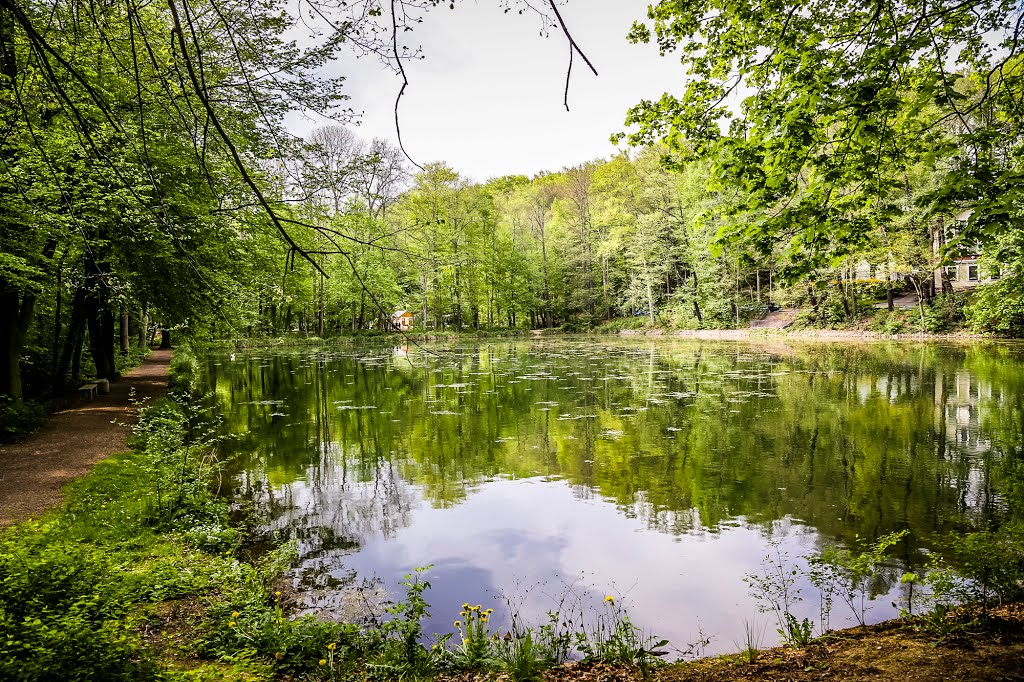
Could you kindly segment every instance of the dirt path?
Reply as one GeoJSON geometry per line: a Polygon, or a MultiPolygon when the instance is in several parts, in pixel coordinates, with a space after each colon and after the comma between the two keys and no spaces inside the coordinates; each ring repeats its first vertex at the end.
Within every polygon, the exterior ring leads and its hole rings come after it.
{"type": "Polygon", "coordinates": [[[111,386],[111,393],[98,396],[91,401],[84,399],[52,416],[41,430],[21,442],[0,447],[0,528],[42,513],[61,502],[64,487],[71,481],[88,473],[97,462],[125,448],[128,429],[124,424],[134,422],[136,410],[128,398],[133,387],[135,400],[159,397],[166,392],[171,351],[153,351],[141,364],[111,386]]]}
{"type": "Polygon", "coordinates": [[[761,329],[784,329],[794,322],[795,318],[803,311],[799,309],[788,309],[767,313],[764,318],[757,320],[752,320],[750,324],[750,328],[761,329]]]}

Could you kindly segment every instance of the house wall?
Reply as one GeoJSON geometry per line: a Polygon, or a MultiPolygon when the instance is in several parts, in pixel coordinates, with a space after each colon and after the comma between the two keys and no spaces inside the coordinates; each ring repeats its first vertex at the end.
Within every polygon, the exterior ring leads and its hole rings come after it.
{"type": "MultiPolygon", "coordinates": [[[[977,259],[961,259],[954,264],[944,267],[954,290],[966,290],[982,284],[989,284],[1000,280],[1000,276],[993,277],[993,273],[988,269],[980,265],[977,259]]],[[[935,280],[937,288],[941,288],[942,280],[942,270],[937,270],[935,274],[935,280]]]]}

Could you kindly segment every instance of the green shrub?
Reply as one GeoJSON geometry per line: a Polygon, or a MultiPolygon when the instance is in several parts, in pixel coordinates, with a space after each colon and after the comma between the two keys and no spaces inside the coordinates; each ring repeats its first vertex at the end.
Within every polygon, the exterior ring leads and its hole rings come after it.
{"type": "Polygon", "coordinates": [[[965,310],[966,319],[974,331],[981,333],[992,333],[1015,338],[1024,337],[1024,273],[1017,272],[1006,277],[997,283],[978,287],[965,310]]]}
{"type": "Polygon", "coordinates": [[[148,348],[141,349],[136,347],[130,347],[127,353],[121,353],[119,352],[115,354],[115,368],[118,374],[122,374],[134,367],[138,366],[149,353],[148,348]]]}
{"type": "Polygon", "coordinates": [[[959,603],[979,603],[984,613],[992,603],[1003,603],[1024,598],[1024,522],[1016,521],[995,530],[983,530],[962,534],[950,534],[943,540],[945,565],[932,572],[927,579],[936,602],[951,605],[959,603]]]}
{"type": "Polygon", "coordinates": [[[962,297],[954,293],[938,295],[924,310],[924,325],[927,332],[938,333],[953,331],[964,321],[964,305],[962,297]]]}
{"type": "Polygon", "coordinates": [[[860,545],[854,549],[827,547],[822,551],[806,557],[809,565],[808,577],[822,596],[822,628],[828,627],[829,613],[833,597],[837,594],[849,608],[861,626],[865,625],[865,618],[872,587],[878,577],[885,572],[884,561],[888,550],[906,537],[909,532],[905,530],[884,535],[872,543],[865,543],[858,537],[855,544],[860,545]]]}
{"type": "Polygon", "coordinates": [[[199,365],[198,360],[190,345],[183,343],[176,347],[169,367],[170,385],[172,390],[181,393],[190,393],[194,391],[198,380],[199,365]]]}
{"type": "Polygon", "coordinates": [[[913,321],[906,310],[892,310],[878,316],[872,325],[873,330],[886,334],[900,334],[913,331],[913,321]]]}
{"type": "Polygon", "coordinates": [[[836,326],[841,325],[847,321],[848,316],[840,296],[833,294],[829,294],[819,305],[819,319],[827,326],[836,326]]]}
{"type": "Polygon", "coordinates": [[[179,478],[159,456],[162,449],[181,450],[187,430],[183,424],[184,408],[166,399],[143,411],[133,442],[137,448],[100,463],[90,475],[71,484],[65,506],[42,522],[26,522],[0,534],[0,679],[25,680],[78,679],[88,680],[155,679],[160,667],[142,642],[141,627],[149,615],[148,605],[169,599],[229,592],[237,586],[252,584],[244,564],[223,553],[237,537],[227,526],[226,502],[217,501],[207,488],[179,478]],[[164,500],[189,499],[192,513],[154,516],[150,493],[160,484],[164,500]],[[215,544],[215,555],[198,548],[215,544]],[[195,522],[202,516],[205,527],[195,522]]]}
{"type": "Polygon", "coordinates": [[[629,317],[619,317],[602,323],[595,331],[599,333],[606,333],[613,334],[625,330],[636,330],[643,329],[650,326],[650,318],[646,316],[631,316],[629,317]]]}
{"type": "Polygon", "coordinates": [[[42,406],[30,401],[15,400],[0,394],[0,442],[11,442],[39,428],[45,422],[45,411],[42,406]]]}

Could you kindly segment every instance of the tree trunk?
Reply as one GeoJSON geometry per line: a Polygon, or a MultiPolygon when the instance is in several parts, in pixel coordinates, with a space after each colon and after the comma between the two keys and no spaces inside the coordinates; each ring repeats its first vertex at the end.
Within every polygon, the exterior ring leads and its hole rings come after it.
{"type": "Polygon", "coordinates": [[[72,349],[71,368],[72,383],[77,384],[81,377],[81,366],[82,354],[84,346],[86,326],[83,317],[83,322],[79,333],[74,340],[74,345],[72,349]]]}
{"type": "Polygon", "coordinates": [[[58,363],[52,377],[52,387],[55,394],[62,392],[69,369],[73,369],[73,377],[78,379],[80,363],[80,350],[84,341],[85,315],[84,307],[85,301],[85,289],[77,288],[72,301],[71,314],[65,339],[58,363]]]}
{"type": "Polygon", "coordinates": [[[886,282],[886,293],[887,307],[889,312],[894,311],[894,296],[891,283],[891,280],[887,279],[886,282]]]}
{"type": "Polygon", "coordinates": [[[148,318],[145,305],[144,304],[140,307],[139,314],[139,318],[138,347],[140,349],[148,349],[148,318]]]}
{"type": "Polygon", "coordinates": [[[698,301],[698,280],[696,271],[693,271],[693,288],[694,292],[693,305],[695,317],[700,325],[703,325],[703,319],[701,310],[698,301]]]}
{"type": "Polygon", "coordinates": [[[121,305],[120,326],[120,353],[127,355],[129,348],[129,315],[127,305],[123,304],[121,305]]]}
{"type": "Polygon", "coordinates": [[[542,260],[542,272],[544,281],[543,302],[544,300],[543,317],[543,323],[546,328],[553,328],[553,319],[550,307],[550,293],[546,247],[545,229],[542,222],[540,232],[541,238],[542,260]]]}
{"type": "Polygon", "coordinates": [[[168,350],[172,348],[171,341],[171,331],[165,327],[160,329],[161,336],[161,340],[159,348],[161,350],[168,350]]]}
{"type": "Polygon", "coordinates": [[[86,317],[89,334],[90,352],[94,362],[97,378],[116,379],[116,371],[114,361],[114,316],[103,296],[94,291],[87,294],[86,309],[86,317]]]}
{"type": "Polygon", "coordinates": [[[648,310],[650,321],[652,326],[656,325],[655,315],[654,311],[653,292],[653,288],[652,283],[648,280],[647,287],[648,310]]]}
{"type": "Polygon", "coordinates": [[[423,275],[423,289],[422,312],[422,316],[421,320],[424,331],[427,329],[428,313],[429,281],[429,275],[425,268],[423,275]]]}
{"type": "Polygon", "coordinates": [[[324,339],[325,333],[325,313],[324,290],[324,276],[320,272],[318,277],[319,281],[318,311],[317,314],[317,336],[324,339]]]}
{"type": "Polygon", "coordinates": [[[59,266],[56,275],[56,293],[53,333],[53,340],[51,356],[51,362],[50,373],[52,378],[55,374],[59,365],[61,332],[62,325],[61,321],[63,300],[62,293],[61,272],[59,266]]]}
{"type": "MultiPolygon", "coordinates": [[[[6,282],[0,280],[0,393],[19,401],[23,396],[20,362],[21,354],[35,305],[35,294],[21,292],[6,282]]],[[[13,13],[5,8],[0,13],[0,72],[3,76],[0,80],[0,86],[7,107],[11,101],[9,92],[18,77],[13,13]]],[[[18,152],[5,144],[2,153],[5,162],[18,152]]],[[[14,229],[28,229],[22,225],[14,229]]]]}
{"type": "Polygon", "coordinates": [[[19,294],[15,289],[0,283],[0,338],[0,393],[19,401],[23,396],[20,366],[20,358],[28,328],[31,321],[36,299],[35,294],[19,294]]]}

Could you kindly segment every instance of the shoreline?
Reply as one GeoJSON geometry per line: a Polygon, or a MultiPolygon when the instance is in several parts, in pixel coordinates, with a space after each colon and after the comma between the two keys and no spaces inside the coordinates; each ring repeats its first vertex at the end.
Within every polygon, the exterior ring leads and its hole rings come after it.
{"type": "Polygon", "coordinates": [[[960,332],[944,334],[921,332],[902,334],[887,334],[863,330],[848,330],[814,329],[798,330],[751,328],[740,329],[672,330],[662,329],[640,330],[623,330],[614,335],[629,337],[666,337],[702,340],[733,340],[737,341],[767,339],[805,340],[810,341],[911,341],[915,342],[928,341],[964,342],[988,341],[993,342],[1012,342],[1020,340],[1004,337],[998,337],[968,332],[960,332]]]}
{"type": "Polygon", "coordinates": [[[797,330],[762,328],[682,330],[656,328],[638,330],[566,332],[555,329],[547,329],[495,332],[469,332],[446,334],[403,334],[393,333],[361,336],[347,335],[324,338],[294,336],[259,339],[218,339],[202,343],[209,349],[251,349],[293,347],[317,347],[361,343],[403,346],[425,343],[527,341],[562,338],[697,340],[704,341],[760,342],[769,341],[822,342],[881,342],[914,343],[936,342],[951,343],[1022,343],[1024,339],[988,335],[968,332],[887,334],[864,330],[807,329],[797,330]]]}

